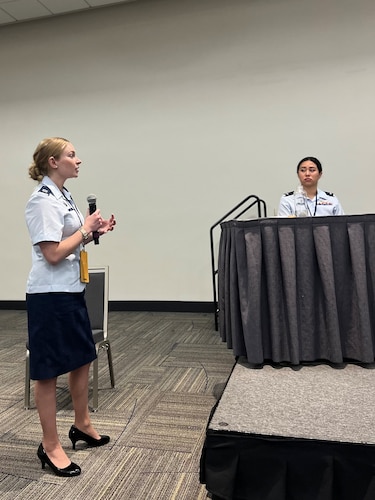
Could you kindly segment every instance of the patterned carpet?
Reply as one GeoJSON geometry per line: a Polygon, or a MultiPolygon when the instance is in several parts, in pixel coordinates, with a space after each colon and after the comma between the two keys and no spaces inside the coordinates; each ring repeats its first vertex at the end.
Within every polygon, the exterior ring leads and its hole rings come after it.
{"type": "Polygon", "coordinates": [[[48,467],[43,471],[35,453],[41,439],[39,420],[32,397],[30,410],[24,410],[24,387],[26,316],[24,311],[0,311],[0,380],[1,384],[0,405],[0,498],[5,499],[86,499],[199,500],[207,498],[205,486],[199,483],[199,462],[209,415],[218,393],[227,380],[234,364],[233,353],[223,344],[214,328],[213,314],[122,312],[110,312],[109,317],[109,336],[112,348],[116,386],[111,389],[106,354],[102,351],[99,356],[99,411],[91,415],[98,432],[111,435],[111,443],[103,448],[89,449],[81,441],[74,452],[67,434],[74,418],[65,375],[58,380],[58,425],[63,445],[72,459],[82,467],[82,474],[75,478],[66,479],[55,476],[48,467]]]}

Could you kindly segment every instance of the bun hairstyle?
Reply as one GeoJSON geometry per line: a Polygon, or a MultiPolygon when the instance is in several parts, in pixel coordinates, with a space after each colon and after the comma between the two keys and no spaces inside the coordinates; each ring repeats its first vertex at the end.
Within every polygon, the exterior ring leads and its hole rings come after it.
{"type": "Polygon", "coordinates": [[[320,174],[322,171],[322,166],[320,162],[317,158],[313,157],[306,157],[301,160],[300,161],[297,166],[297,174],[299,170],[301,164],[306,161],[310,161],[314,163],[318,169],[320,174]]]}
{"type": "Polygon", "coordinates": [[[33,155],[33,161],[29,168],[29,175],[31,179],[41,182],[44,176],[48,175],[49,169],[49,158],[52,157],[58,159],[65,148],[70,141],[64,138],[58,137],[50,137],[42,140],[38,145],[33,155]]]}

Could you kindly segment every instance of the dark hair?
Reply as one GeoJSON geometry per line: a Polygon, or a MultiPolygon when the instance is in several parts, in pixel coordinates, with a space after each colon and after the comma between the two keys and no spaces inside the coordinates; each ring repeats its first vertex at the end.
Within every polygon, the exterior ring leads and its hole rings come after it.
{"type": "Polygon", "coordinates": [[[322,166],[320,162],[317,158],[313,157],[306,157],[301,160],[300,161],[297,166],[297,174],[299,170],[301,164],[306,161],[310,161],[314,163],[317,167],[320,174],[322,171],[322,166]]]}

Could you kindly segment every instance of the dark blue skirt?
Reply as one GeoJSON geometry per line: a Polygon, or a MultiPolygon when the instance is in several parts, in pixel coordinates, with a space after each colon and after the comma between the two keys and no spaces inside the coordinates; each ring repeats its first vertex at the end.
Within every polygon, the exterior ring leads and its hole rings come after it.
{"type": "Polygon", "coordinates": [[[27,294],[26,299],[28,319],[28,336],[30,356],[30,379],[35,380],[51,379],[74,370],[93,361],[97,356],[84,296],[84,292],[78,293],[65,293],[52,293],[27,294]]]}

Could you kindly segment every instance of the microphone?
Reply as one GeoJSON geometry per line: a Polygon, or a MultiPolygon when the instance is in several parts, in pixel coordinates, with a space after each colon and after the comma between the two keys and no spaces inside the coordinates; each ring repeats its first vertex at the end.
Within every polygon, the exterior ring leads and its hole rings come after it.
{"type": "MultiPolygon", "coordinates": [[[[87,201],[89,205],[89,211],[90,215],[93,214],[96,210],[96,196],[95,194],[91,194],[87,196],[87,201]]],[[[99,244],[99,233],[96,231],[93,232],[93,237],[94,243],[95,245],[99,244]]]]}

